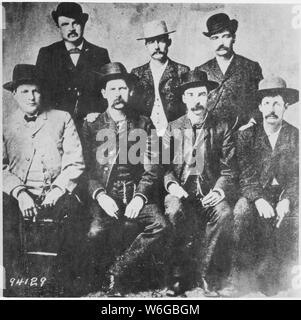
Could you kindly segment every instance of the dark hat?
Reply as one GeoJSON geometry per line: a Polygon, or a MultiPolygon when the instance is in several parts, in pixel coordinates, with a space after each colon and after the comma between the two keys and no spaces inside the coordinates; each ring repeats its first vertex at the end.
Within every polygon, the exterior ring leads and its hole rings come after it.
{"type": "Polygon", "coordinates": [[[8,82],[3,85],[3,88],[10,91],[14,91],[20,84],[29,83],[34,83],[38,85],[41,85],[41,79],[38,78],[35,65],[27,64],[17,64],[13,70],[13,74],[12,81],[8,82]]]}
{"type": "Polygon", "coordinates": [[[207,26],[208,32],[202,32],[205,36],[209,37],[214,34],[221,32],[226,29],[230,31],[233,35],[236,31],[238,26],[238,21],[234,19],[230,20],[229,16],[228,15],[223,13],[219,13],[219,14],[212,15],[207,21],[207,26]]]}
{"type": "Polygon", "coordinates": [[[207,73],[202,71],[194,70],[183,74],[181,80],[181,85],[178,87],[181,91],[183,94],[186,89],[195,87],[206,86],[208,91],[210,91],[218,87],[218,83],[213,81],[209,81],[207,77],[207,73]]]}
{"type": "Polygon", "coordinates": [[[144,37],[136,39],[138,40],[142,40],[154,38],[160,36],[167,35],[175,32],[175,30],[169,31],[168,30],[167,26],[165,21],[161,20],[154,20],[143,25],[144,37]]]}
{"type": "Polygon", "coordinates": [[[257,94],[258,99],[261,101],[264,97],[269,96],[273,96],[278,95],[282,96],[286,103],[290,105],[295,103],[299,101],[299,91],[295,89],[289,88],[287,88],[287,84],[286,84],[285,80],[280,77],[269,77],[271,78],[266,78],[262,80],[259,82],[259,86],[257,94]]]}
{"type": "Polygon", "coordinates": [[[57,7],[56,11],[52,11],[52,17],[57,25],[58,23],[58,17],[60,16],[64,16],[69,18],[73,18],[78,21],[79,21],[84,24],[87,22],[89,16],[87,13],[83,13],[82,8],[79,4],[71,2],[61,2],[57,7]]]}
{"type": "Polygon", "coordinates": [[[114,63],[109,63],[104,65],[100,70],[100,72],[94,72],[99,75],[99,83],[102,88],[103,88],[108,81],[116,79],[124,79],[128,84],[128,82],[133,83],[137,80],[137,78],[134,74],[128,73],[125,67],[122,63],[118,62],[112,62],[114,63]]]}

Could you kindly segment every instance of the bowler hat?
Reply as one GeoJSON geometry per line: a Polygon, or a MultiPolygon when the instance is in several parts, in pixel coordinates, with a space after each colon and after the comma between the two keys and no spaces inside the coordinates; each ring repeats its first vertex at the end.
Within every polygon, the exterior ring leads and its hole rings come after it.
{"type": "Polygon", "coordinates": [[[206,23],[208,31],[203,33],[205,36],[209,37],[214,34],[221,32],[226,29],[230,31],[233,35],[236,31],[238,26],[238,21],[235,19],[230,20],[229,16],[227,14],[223,13],[219,13],[219,14],[212,15],[207,21],[207,23],[206,23]]]}
{"type": "Polygon", "coordinates": [[[287,88],[287,84],[286,84],[285,80],[280,77],[269,77],[271,78],[266,78],[262,80],[259,82],[259,86],[257,94],[258,99],[261,101],[264,97],[268,96],[272,96],[279,95],[283,97],[284,101],[290,105],[295,103],[299,101],[299,91],[295,89],[291,88],[287,88]]]}
{"type": "Polygon", "coordinates": [[[38,78],[35,65],[27,64],[18,64],[14,67],[12,81],[8,82],[3,85],[3,88],[10,91],[14,91],[20,84],[29,83],[34,83],[38,85],[41,85],[41,79],[38,78]]]}
{"type": "Polygon", "coordinates": [[[60,16],[64,16],[69,18],[73,18],[78,21],[79,21],[84,24],[87,22],[89,16],[87,13],[83,13],[82,8],[79,4],[71,2],[63,2],[58,5],[56,10],[52,12],[52,17],[57,25],[58,23],[58,17],[60,16]]]}
{"type": "Polygon", "coordinates": [[[99,77],[99,85],[103,88],[106,84],[108,81],[116,79],[124,79],[127,83],[131,83],[136,82],[137,78],[134,74],[128,73],[125,67],[122,63],[118,62],[112,62],[114,63],[110,63],[103,65],[99,72],[94,71],[99,77]]]}
{"type": "Polygon", "coordinates": [[[176,30],[170,31],[169,32],[165,21],[156,20],[143,24],[144,37],[136,39],[139,40],[143,40],[153,38],[164,35],[165,35],[176,32],[174,31],[176,30]]]}
{"type": "Polygon", "coordinates": [[[202,71],[194,70],[193,71],[189,71],[183,74],[181,78],[181,83],[179,87],[178,87],[183,94],[186,89],[195,87],[206,86],[208,91],[210,91],[218,87],[219,84],[217,82],[211,81],[208,80],[207,73],[202,71]]]}

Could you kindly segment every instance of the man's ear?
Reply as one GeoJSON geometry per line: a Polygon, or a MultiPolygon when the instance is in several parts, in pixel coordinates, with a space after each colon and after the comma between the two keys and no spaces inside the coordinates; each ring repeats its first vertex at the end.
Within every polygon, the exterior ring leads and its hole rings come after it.
{"type": "Polygon", "coordinates": [[[170,38],[168,38],[168,43],[167,41],[168,47],[172,44],[172,39],[170,38]]]}
{"type": "Polygon", "coordinates": [[[260,103],[258,107],[260,112],[262,113],[262,104],[260,103]]]}
{"type": "Polygon", "coordinates": [[[186,103],[186,101],[185,96],[186,95],[182,94],[182,100],[185,105],[186,103]]]}
{"type": "Polygon", "coordinates": [[[103,87],[101,90],[101,91],[103,98],[106,99],[106,91],[103,87]]]}

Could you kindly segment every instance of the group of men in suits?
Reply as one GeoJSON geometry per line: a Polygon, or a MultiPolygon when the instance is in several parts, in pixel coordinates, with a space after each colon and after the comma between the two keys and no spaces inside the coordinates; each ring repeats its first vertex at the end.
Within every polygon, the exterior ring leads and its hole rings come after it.
{"type": "Polygon", "coordinates": [[[229,296],[241,295],[242,281],[255,275],[263,292],[273,295],[279,288],[275,281],[288,265],[296,262],[298,230],[298,130],[284,121],[283,116],[287,106],[298,101],[298,91],[287,87],[282,78],[263,79],[259,64],[234,53],[233,47],[238,22],[222,13],[208,18],[206,35],[213,44],[216,57],[192,71],[186,66],[173,61],[167,56],[171,41],[165,21],[153,21],[145,24],[143,40],[150,55],[150,62],[129,72],[121,63],[111,63],[107,50],[89,43],[82,37],[88,16],[77,3],[60,3],[52,16],[61,33],[62,40],[40,50],[36,65],[16,65],[12,80],[3,86],[12,93],[19,106],[16,114],[11,115],[4,128],[4,261],[9,270],[19,253],[16,239],[20,217],[36,220],[44,209],[59,217],[69,216],[63,223],[70,225],[78,225],[78,218],[89,211],[90,224],[85,241],[74,233],[77,228],[66,228],[70,234],[62,245],[62,261],[69,261],[68,266],[81,265],[73,273],[81,273],[86,265],[72,262],[81,259],[80,254],[86,253],[92,266],[89,270],[96,275],[96,285],[105,287],[106,295],[121,296],[127,291],[123,281],[143,257],[163,247],[167,249],[170,265],[167,295],[172,296],[184,295],[195,283],[193,275],[197,269],[197,282],[208,296],[224,295],[229,296]],[[84,205],[77,190],[84,183],[88,190],[84,205]],[[214,277],[217,273],[229,275],[227,285],[214,277]],[[137,136],[141,140],[137,148],[137,136]]]}

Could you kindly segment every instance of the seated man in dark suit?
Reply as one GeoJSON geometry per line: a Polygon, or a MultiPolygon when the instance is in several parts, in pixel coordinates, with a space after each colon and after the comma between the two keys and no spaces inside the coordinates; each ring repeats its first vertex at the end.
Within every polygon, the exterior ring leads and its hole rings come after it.
{"type": "Polygon", "coordinates": [[[155,200],[154,195],[160,172],[160,166],[149,162],[155,155],[147,145],[153,131],[151,132],[152,125],[149,119],[138,114],[132,108],[130,99],[135,76],[127,73],[125,67],[120,63],[110,63],[101,68],[100,81],[103,96],[108,102],[108,110],[92,120],[86,119],[83,128],[83,143],[88,175],[88,191],[91,197],[90,212],[93,217],[89,234],[90,238],[94,244],[95,254],[99,267],[99,288],[102,274],[107,271],[109,276],[109,285],[107,289],[107,295],[123,295],[126,289],[122,282],[131,267],[135,267],[140,259],[150,252],[163,236],[166,227],[166,223],[155,200]],[[135,146],[137,135],[141,137],[140,144],[142,150],[137,150],[135,146]],[[128,236],[128,229],[131,229],[130,236],[128,236]],[[137,159],[137,151],[140,155],[137,159]]]}
{"type": "Polygon", "coordinates": [[[164,146],[164,152],[171,151],[171,163],[166,165],[166,170],[164,182],[168,194],[165,199],[165,212],[173,227],[173,240],[171,265],[173,269],[169,295],[183,295],[190,285],[189,280],[193,271],[191,267],[194,254],[193,250],[194,243],[197,243],[197,252],[202,248],[202,254],[195,252],[197,258],[201,256],[198,277],[206,295],[215,297],[219,284],[212,276],[212,269],[216,255],[216,250],[223,240],[223,253],[225,257],[230,249],[228,240],[231,234],[229,229],[232,216],[232,210],[228,202],[231,192],[235,175],[234,149],[234,141],[232,129],[225,121],[219,121],[207,111],[207,100],[209,91],[217,87],[218,83],[208,80],[205,72],[192,71],[183,75],[182,84],[179,88],[182,92],[182,98],[187,107],[187,114],[170,123],[163,140],[164,146]]]}
{"type": "Polygon", "coordinates": [[[299,153],[299,130],[282,119],[286,109],[289,105],[298,102],[299,92],[294,89],[287,88],[284,80],[280,78],[267,78],[260,82],[258,91],[259,109],[262,114],[262,121],[249,126],[238,132],[237,155],[239,161],[240,173],[241,197],[235,206],[234,215],[235,222],[234,231],[235,248],[234,253],[232,287],[228,294],[239,295],[244,293],[243,288],[259,290],[268,295],[275,294],[278,290],[286,288],[290,285],[288,280],[291,267],[298,262],[298,201],[299,195],[298,190],[299,178],[298,173],[299,163],[298,159],[299,153]]]}

